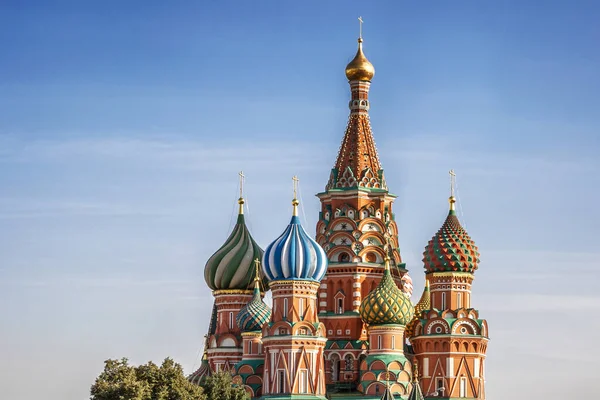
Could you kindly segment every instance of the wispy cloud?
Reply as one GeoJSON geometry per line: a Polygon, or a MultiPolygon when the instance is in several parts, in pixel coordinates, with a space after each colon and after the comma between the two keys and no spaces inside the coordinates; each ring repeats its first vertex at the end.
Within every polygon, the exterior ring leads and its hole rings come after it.
{"type": "Polygon", "coordinates": [[[38,140],[25,143],[15,138],[5,135],[0,141],[4,150],[0,153],[0,161],[16,163],[43,162],[94,160],[113,161],[135,163],[157,164],[167,168],[173,168],[193,170],[205,170],[228,169],[231,165],[250,164],[257,168],[276,165],[293,165],[300,169],[311,168],[314,164],[305,162],[307,158],[313,158],[319,154],[309,143],[276,141],[258,143],[250,138],[228,145],[210,143],[204,140],[191,140],[187,138],[162,136],[153,138],[143,137],[102,138],[51,140],[38,140]]]}

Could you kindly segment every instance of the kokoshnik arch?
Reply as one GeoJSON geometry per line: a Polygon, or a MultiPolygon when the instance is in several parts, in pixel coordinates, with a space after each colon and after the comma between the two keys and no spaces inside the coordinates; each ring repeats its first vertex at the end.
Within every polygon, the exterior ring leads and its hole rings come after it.
{"type": "Polygon", "coordinates": [[[205,279],[215,298],[201,365],[188,379],[197,383],[216,371],[230,371],[236,384],[243,386],[253,399],[485,399],[485,358],[488,341],[488,324],[471,305],[471,287],[479,261],[478,249],[461,224],[455,211],[454,174],[452,170],[448,215],[441,228],[428,243],[423,254],[426,283],[421,298],[415,305],[411,302],[412,282],[401,256],[393,204],[396,197],[389,192],[372,133],[369,116],[369,89],[376,70],[363,54],[362,28],[357,53],[345,70],[351,91],[349,119],[339,152],[324,191],[318,194],[321,206],[314,240],[304,229],[297,215],[298,203],[294,189],[291,220],[281,235],[263,250],[253,239],[245,223],[243,194],[240,190],[238,219],[232,233],[220,249],[210,257],[205,266],[205,279]],[[266,290],[272,290],[273,310],[262,301],[266,290]]]}

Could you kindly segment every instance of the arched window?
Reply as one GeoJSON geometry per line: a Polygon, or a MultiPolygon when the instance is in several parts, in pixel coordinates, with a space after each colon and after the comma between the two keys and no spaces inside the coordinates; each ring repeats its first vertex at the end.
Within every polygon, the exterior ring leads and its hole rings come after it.
{"type": "Polygon", "coordinates": [[[446,309],[446,294],[444,291],[441,295],[441,308],[442,310],[446,309]]]}
{"type": "Polygon", "coordinates": [[[347,354],[345,357],[345,367],[346,371],[352,371],[354,368],[353,362],[354,360],[352,356],[353,355],[347,354]]]}
{"type": "Polygon", "coordinates": [[[283,302],[284,303],[283,310],[283,318],[287,318],[288,304],[288,300],[286,297],[283,302]]]}
{"type": "Polygon", "coordinates": [[[233,312],[230,312],[229,315],[229,329],[232,330],[233,328],[233,312]]]}
{"type": "Polygon", "coordinates": [[[339,380],[340,362],[339,356],[337,354],[333,354],[331,358],[331,365],[332,381],[335,381],[334,382],[339,380]]]}
{"type": "Polygon", "coordinates": [[[462,295],[461,293],[457,293],[457,308],[462,308],[462,295]]]}

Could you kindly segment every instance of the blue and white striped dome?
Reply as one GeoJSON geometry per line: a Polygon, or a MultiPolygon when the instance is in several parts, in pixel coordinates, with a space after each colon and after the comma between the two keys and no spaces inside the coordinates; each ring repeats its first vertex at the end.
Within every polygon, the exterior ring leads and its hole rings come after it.
{"type": "Polygon", "coordinates": [[[326,253],[320,245],[308,235],[300,223],[298,216],[294,215],[282,235],[267,247],[263,255],[262,267],[266,277],[269,281],[286,280],[305,280],[320,281],[324,276],[326,272],[328,264],[326,253]]]}

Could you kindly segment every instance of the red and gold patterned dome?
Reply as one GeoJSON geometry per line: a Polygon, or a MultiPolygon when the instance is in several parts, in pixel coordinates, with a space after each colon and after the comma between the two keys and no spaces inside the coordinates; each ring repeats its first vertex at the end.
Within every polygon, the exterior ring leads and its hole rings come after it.
{"type": "Polygon", "coordinates": [[[441,272],[460,272],[473,273],[478,268],[479,258],[478,248],[462,226],[459,221],[454,208],[455,200],[454,195],[449,198],[450,204],[450,211],[444,223],[440,229],[429,242],[425,249],[423,261],[426,273],[441,272]]]}

